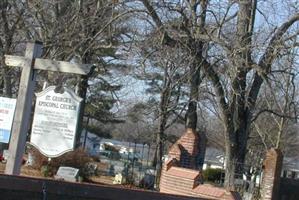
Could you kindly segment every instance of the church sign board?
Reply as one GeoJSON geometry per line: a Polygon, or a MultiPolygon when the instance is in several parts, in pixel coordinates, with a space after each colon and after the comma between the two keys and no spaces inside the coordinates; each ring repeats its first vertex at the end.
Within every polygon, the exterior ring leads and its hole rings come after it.
{"type": "Polygon", "coordinates": [[[16,103],[16,99],[7,98],[3,97],[0,97],[0,143],[9,143],[11,129],[14,115],[16,103]]]}
{"type": "Polygon", "coordinates": [[[73,150],[75,142],[76,131],[78,122],[80,107],[80,103],[82,100],[82,98],[78,97],[73,91],[67,88],[63,88],[63,92],[61,93],[55,92],[55,85],[47,88],[43,91],[36,94],[36,102],[31,134],[30,143],[34,146],[43,154],[48,157],[57,157],[69,151],[73,150]]]}
{"type": "MultiPolygon", "coordinates": [[[[9,154],[5,168],[5,173],[10,174],[19,175],[23,158],[23,154],[25,150],[26,138],[30,123],[30,117],[36,79],[35,75],[37,70],[48,71],[80,75],[82,78],[86,78],[91,75],[92,71],[95,69],[95,65],[91,64],[84,64],[53,60],[41,58],[42,54],[43,46],[42,42],[36,41],[35,42],[26,44],[26,48],[24,56],[5,55],[5,65],[12,67],[20,67],[22,72],[21,73],[17,100],[14,119],[12,125],[9,148],[9,154]]],[[[56,145],[55,141],[52,145],[56,145]]]]}

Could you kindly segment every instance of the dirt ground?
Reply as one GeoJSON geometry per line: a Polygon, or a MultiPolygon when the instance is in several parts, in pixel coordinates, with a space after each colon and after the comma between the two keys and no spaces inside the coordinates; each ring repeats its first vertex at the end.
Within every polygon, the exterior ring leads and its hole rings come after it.
{"type": "MultiPolygon", "coordinates": [[[[91,177],[87,180],[85,181],[97,184],[102,184],[111,185],[113,181],[114,177],[109,176],[105,176],[101,175],[102,176],[93,176],[91,177]]],[[[32,167],[23,165],[21,169],[21,176],[34,177],[47,178],[45,177],[43,177],[40,171],[40,170],[33,169],[32,167]]],[[[0,174],[4,174],[5,168],[5,163],[1,163],[0,161],[0,174]]],[[[104,165],[106,164],[100,163],[99,162],[98,167],[103,168],[107,167],[104,165]]],[[[53,179],[50,177],[46,177],[49,179],[53,179]]]]}
{"type": "Polygon", "coordinates": [[[0,173],[4,173],[5,168],[5,164],[0,162],[0,173]]]}
{"type": "MultiPolygon", "coordinates": [[[[23,176],[38,177],[42,177],[42,176],[39,170],[36,170],[28,166],[22,166],[21,171],[21,175],[23,176]]],[[[3,174],[5,170],[5,165],[7,164],[3,163],[0,163],[0,173],[2,173],[3,174]]]]}

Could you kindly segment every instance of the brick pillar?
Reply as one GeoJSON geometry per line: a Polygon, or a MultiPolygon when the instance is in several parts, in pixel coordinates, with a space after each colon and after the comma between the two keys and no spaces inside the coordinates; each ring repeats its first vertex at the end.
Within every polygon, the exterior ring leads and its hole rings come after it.
{"type": "Polygon", "coordinates": [[[280,176],[281,174],[283,157],[281,151],[277,149],[272,148],[266,153],[266,157],[263,164],[263,168],[262,187],[261,194],[262,200],[278,200],[279,198],[279,194],[280,176]]]}
{"type": "Polygon", "coordinates": [[[174,166],[177,166],[178,161],[174,158],[175,159],[171,158],[169,159],[171,160],[167,160],[163,163],[162,168],[160,180],[159,184],[159,188],[160,192],[164,192],[164,190],[167,185],[166,174],[169,169],[174,166]]]}

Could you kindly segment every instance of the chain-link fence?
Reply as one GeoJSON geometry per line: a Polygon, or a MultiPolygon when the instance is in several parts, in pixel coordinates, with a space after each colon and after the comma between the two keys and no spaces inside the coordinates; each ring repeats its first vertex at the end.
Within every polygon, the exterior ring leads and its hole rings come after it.
{"type": "Polygon", "coordinates": [[[104,140],[99,146],[98,150],[92,152],[93,157],[99,158],[100,162],[97,169],[97,173],[102,179],[105,183],[104,177],[107,179],[112,181],[112,183],[116,184],[131,185],[129,186],[139,187],[147,189],[154,189],[154,184],[156,173],[155,167],[153,165],[154,156],[155,152],[155,147],[147,144],[142,144],[126,142],[118,142],[118,144],[114,144],[110,141],[104,140]]]}
{"type": "MultiPolygon", "coordinates": [[[[235,188],[244,198],[245,199],[258,199],[260,195],[260,190],[262,178],[262,167],[253,167],[253,166],[242,163],[230,162],[225,162],[228,164],[232,165],[236,167],[235,172],[235,184],[235,188]]],[[[221,182],[220,186],[224,186],[225,178],[225,172],[223,169],[221,176],[221,182]]]]}
{"type": "Polygon", "coordinates": [[[220,187],[224,187],[225,181],[225,171],[227,163],[228,165],[236,167],[234,175],[235,180],[234,185],[235,185],[235,189],[245,198],[243,199],[256,199],[253,197],[259,197],[260,188],[261,184],[262,176],[262,167],[253,167],[253,166],[241,163],[231,162],[224,162],[222,166],[218,165],[219,166],[211,166],[207,167],[202,171],[204,179],[204,183],[206,183],[214,185],[220,187]],[[244,197],[247,196],[246,198],[244,197]]]}
{"type": "MultiPolygon", "coordinates": [[[[156,150],[156,146],[147,144],[140,144],[132,142],[124,142],[102,139],[97,147],[98,150],[91,153],[100,160],[100,164],[98,165],[97,174],[104,179],[104,177],[110,180],[110,183],[126,185],[134,187],[140,187],[146,189],[155,189],[156,171],[154,163],[154,157],[156,150]]],[[[241,194],[258,196],[261,182],[262,171],[261,167],[254,167],[241,163],[228,163],[238,167],[235,171],[235,185],[237,189],[241,194]]],[[[225,163],[217,169],[208,168],[202,171],[204,178],[204,183],[211,183],[216,186],[223,187],[225,180],[225,163]]]]}

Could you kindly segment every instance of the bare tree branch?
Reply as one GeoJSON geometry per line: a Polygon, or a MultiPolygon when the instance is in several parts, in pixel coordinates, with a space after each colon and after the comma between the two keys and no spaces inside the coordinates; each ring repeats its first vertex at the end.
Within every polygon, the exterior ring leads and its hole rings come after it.
{"type": "Polygon", "coordinates": [[[295,22],[299,21],[299,13],[298,13],[292,17],[286,22],[281,25],[276,31],[271,39],[265,52],[261,58],[258,64],[261,68],[262,70],[260,73],[259,71],[255,72],[254,76],[254,80],[251,86],[251,88],[248,97],[248,101],[250,108],[254,108],[257,97],[260,89],[263,82],[263,76],[265,76],[271,70],[271,66],[273,61],[275,57],[274,53],[275,49],[275,45],[280,41],[282,37],[286,32],[295,22]]]}

